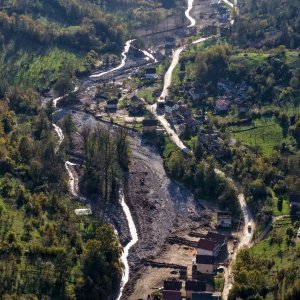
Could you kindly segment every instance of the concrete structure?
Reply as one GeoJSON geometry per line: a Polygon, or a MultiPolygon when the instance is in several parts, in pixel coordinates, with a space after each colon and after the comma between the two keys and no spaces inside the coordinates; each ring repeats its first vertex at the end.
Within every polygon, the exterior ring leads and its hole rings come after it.
{"type": "Polygon", "coordinates": [[[215,270],[214,269],[214,263],[215,259],[214,256],[202,255],[197,255],[196,257],[196,261],[197,271],[203,274],[213,274],[215,270]]]}
{"type": "Polygon", "coordinates": [[[193,293],[192,295],[192,299],[190,300],[221,300],[221,293],[217,292],[211,293],[213,292],[201,292],[197,293],[193,293]]]}
{"type": "Polygon", "coordinates": [[[231,212],[224,212],[220,211],[218,212],[217,213],[217,227],[228,228],[230,228],[232,224],[231,212]]]}

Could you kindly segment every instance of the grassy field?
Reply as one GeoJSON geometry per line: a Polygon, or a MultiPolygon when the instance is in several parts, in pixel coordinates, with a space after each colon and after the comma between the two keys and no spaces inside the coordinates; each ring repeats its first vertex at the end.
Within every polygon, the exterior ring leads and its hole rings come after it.
{"type": "Polygon", "coordinates": [[[275,222],[271,231],[268,235],[267,238],[263,240],[257,244],[252,248],[251,252],[255,255],[266,258],[272,258],[275,262],[275,264],[270,271],[274,271],[278,268],[287,268],[293,265],[296,258],[297,251],[299,251],[300,247],[300,243],[297,241],[294,246],[289,246],[286,242],[286,230],[291,224],[290,219],[282,219],[275,222]],[[271,243],[272,237],[281,238],[281,243],[271,243]],[[283,255],[279,255],[279,251],[281,251],[283,255]]]}
{"type": "Polygon", "coordinates": [[[258,147],[262,154],[267,156],[271,155],[275,146],[279,146],[283,143],[289,144],[293,143],[293,139],[290,137],[285,138],[282,133],[282,129],[278,123],[274,119],[270,118],[264,118],[255,120],[253,125],[249,126],[232,126],[228,129],[232,132],[233,137],[239,140],[243,145],[254,147],[258,147]]]}
{"type": "Polygon", "coordinates": [[[148,88],[142,88],[142,90],[141,88],[137,94],[138,97],[143,98],[146,102],[151,104],[155,102],[156,99],[152,96],[152,91],[153,93],[152,89],[148,88]]]}
{"type": "MultiPolygon", "coordinates": [[[[252,67],[250,68],[256,67],[261,64],[264,63],[269,56],[273,54],[270,53],[252,52],[243,53],[245,52],[241,52],[239,53],[231,56],[230,59],[230,63],[234,64],[237,63],[242,65],[247,68],[252,67]]],[[[286,63],[294,68],[299,68],[300,66],[300,59],[297,51],[286,51],[285,58],[286,56],[286,63]]]]}
{"type": "MultiPolygon", "coordinates": [[[[20,70],[17,76],[18,76],[20,82],[24,82],[30,86],[34,87],[38,89],[42,89],[49,88],[63,73],[65,67],[73,69],[76,73],[80,73],[86,71],[84,64],[83,59],[72,53],[55,48],[48,52],[39,56],[34,57],[32,61],[28,65],[27,69],[23,74],[20,70]]],[[[28,59],[24,59],[25,62],[28,59]]]]}

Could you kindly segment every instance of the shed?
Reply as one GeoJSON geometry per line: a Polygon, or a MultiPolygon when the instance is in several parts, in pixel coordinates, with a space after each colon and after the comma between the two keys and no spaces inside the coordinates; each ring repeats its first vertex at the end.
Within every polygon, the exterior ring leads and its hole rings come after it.
{"type": "Polygon", "coordinates": [[[217,213],[217,226],[219,227],[226,228],[230,228],[231,226],[232,219],[231,214],[230,212],[224,212],[220,211],[218,212],[217,213]]]}
{"type": "Polygon", "coordinates": [[[109,100],[106,102],[107,106],[106,106],[108,110],[116,110],[118,105],[119,100],[116,98],[114,99],[109,100]]]}

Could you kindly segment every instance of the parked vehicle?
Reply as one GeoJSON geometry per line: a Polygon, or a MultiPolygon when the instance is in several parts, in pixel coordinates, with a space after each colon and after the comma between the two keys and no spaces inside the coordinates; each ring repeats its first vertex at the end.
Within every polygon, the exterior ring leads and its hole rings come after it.
{"type": "Polygon", "coordinates": [[[248,232],[251,232],[252,228],[252,226],[251,222],[249,222],[247,228],[248,228],[248,232]]]}

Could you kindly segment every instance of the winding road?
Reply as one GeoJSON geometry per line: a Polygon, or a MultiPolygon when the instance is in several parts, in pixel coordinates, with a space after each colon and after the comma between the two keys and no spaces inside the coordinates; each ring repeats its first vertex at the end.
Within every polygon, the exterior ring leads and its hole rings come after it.
{"type": "MultiPolygon", "coordinates": [[[[120,203],[126,217],[131,236],[131,240],[125,247],[121,259],[124,265],[124,269],[118,300],[122,298],[123,289],[129,279],[130,268],[128,262],[128,255],[131,248],[138,240],[137,230],[132,217],[130,210],[125,201],[123,193],[120,193],[120,203]]],[[[243,235],[237,248],[239,249],[250,244],[253,235],[254,227],[253,227],[251,232],[248,232],[247,225],[250,222],[255,225],[250,211],[246,203],[244,195],[241,192],[238,197],[244,219],[243,235]]],[[[186,153],[190,153],[191,151],[182,141],[176,133],[171,127],[164,115],[157,115],[157,104],[155,104],[147,107],[155,116],[163,126],[173,142],[186,153]]],[[[163,90],[160,96],[163,100],[168,94],[168,90],[172,82],[172,74],[179,61],[180,55],[186,46],[185,45],[173,51],[172,61],[170,66],[164,77],[164,83],[163,90]]],[[[134,40],[128,40],[125,44],[122,54],[122,59],[120,64],[116,67],[106,71],[95,73],[90,76],[91,79],[97,79],[104,75],[118,70],[124,67],[126,63],[127,54],[133,41],[134,40]]],[[[75,176],[73,168],[75,164],[66,160],[65,165],[69,178],[69,186],[70,192],[74,197],[78,197],[78,193],[76,191],[75,176]]],[[[223,295],[223,299],[227,299],[232,283],[232,274],[231,265],[226,269],[225,284],[223,295]]],[[[188,6],[185,12],[185,14],[190,23],[187,27],[192,27],[196,25],[196,20],[189,15],[193,7],[193,0],[188,0],[188,6]]],[[[53,127],[59,138],[55,151],[57,152],[64,139],[63,133],[60,127],[53,123],[53,127]]],[[[151,53],[145,50],[137,49],[143,52],[146,57],[156,62],[156,60],[151,53]]],[[[53,100],[53,106],[56,108],[58,102],[66,96],[62,96],[53,100]]],[[[197,44],[209,39],[207,38],[201,38],[201,39],[194,41],[193,44],[197,44]]],[[[233,7],[234,5],[227,0],[223,0],[224,2],[233,7]]],[[[227,176],[222,171],[216,170],[217,173],[222,174],[222,176],[227,176]]],[[[237,254],[236,250],[232,257],[232,261],[234,260],[237,254]]],[[[231,180],[235,187],[237,188],[232,179],[225,177],[229,180],[231,180]]],[[[78,90],[77,86],[74,91],[78,90]]]]}

